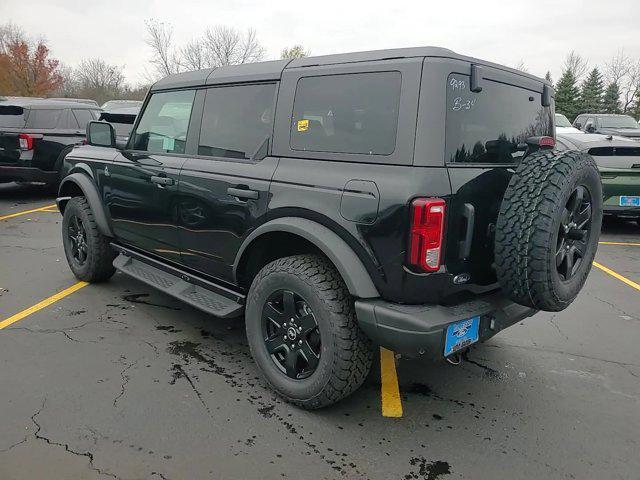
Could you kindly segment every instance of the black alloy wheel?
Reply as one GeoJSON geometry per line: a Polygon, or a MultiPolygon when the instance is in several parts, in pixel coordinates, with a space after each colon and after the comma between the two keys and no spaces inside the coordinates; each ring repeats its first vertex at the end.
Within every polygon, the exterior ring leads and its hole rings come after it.
{"type": "Polygon", "coordinates": [[[71,242],[71,254],[74,260],[81,266],[87,261],[87,249],[88,251],[86,231],[82,221],[78,216],[73,215],[70,220],[67,233],[68,237],[71,242]]]}
{"type": "Polygon", "coordinates": [[[317,321],[314,314],[306,301],[299,295],[289,290],[279,290],[270,295],[265,303],[262,312],[262,319],[263,337],[267,351],[278,369],[288,377],[297,380],[306,379],[314,373],[319,363],[321,352],[321,339],[317,321]]]}
{"type": "Polygon", "coordinates": [[[578,185],[570,196],[564,208],[559,228],[556,249],[556,268],[560,278],[566,281],[570,280],[578,270],[585,256],[590,237],[592,212],[591,195],[586,187],[578,185]]]}

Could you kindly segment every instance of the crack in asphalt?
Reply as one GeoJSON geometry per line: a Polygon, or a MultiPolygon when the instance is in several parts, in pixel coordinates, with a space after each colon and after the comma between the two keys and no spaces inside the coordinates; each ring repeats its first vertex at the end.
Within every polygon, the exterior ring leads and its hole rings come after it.
{"type": "Polygon", "coordinates": [[[168,477],[163,474],[159,472],[154,472],[156,471],[152,472],[151,471],[151,476],[157,476],[161,478],[163,480],[169,480],[169,477],[168,477]]]}
{"type": "Polygon", "coordinates": [[[623,366],[627,366],[640,367],[640,364],[630,363],[632,362],[621,362],[613,360],[607,360],[602,358],[567,352],[560,350],[529,346],[504,343],[500,344],[502,345],[485,343],[482,347],[489,348],[502,348],[506,347],[511,348],[515,348],[533,351],[538,351],[574,357],[587,359],[623,366]]]}
{"type": "Polygon", "coordinates": [[[138,363],[140,359],[126,365],[124,369],[120,373],[121,379],[122,377],[121,389],[120,393],[114,398],[113,403],[113,408],[117,407],[117,403],[120,398],[124,395],[126,388],[127,384],[128,384],[131,377],[128,375],[126,375],[126,372],[133,367],[138,363]]]}
{"type": "Polygon", "coordinates": [[[148,341],[146,341],[142,342],[152,348],[156,357],[159,357],[160,354],[159,353],[158,347],[154,344],[148,341]]]}
{"type": "Polygon", "coordinates": [[[2,449],[1,448],[0,453],[5,453],[16,447],[21,444],[25,443],[27,441],[28,437],[24,437],[21,441],[15,443],[4,449],[2,449]]]}
{"type": "Polygon", "coordinates": [[[555,319],[557,315],[558,314],[553,314],[548,320],[556,329],[560,336],[561,335],[565,340],[569,340],[569,337],[564,333],[556,322],[555,319]]]}
{"type": "Polygon", "coordinates": [[[204,400],[202,395],[195,385],[191,378],[186,372],[182,366],[174,363],[172,367],[174,371],[172,380],[170,384],[174,385],[178,378],[185,378],[195,393],[203,407],[211,419],[213,415],[210,409],[204,400]]]}
{"type": "Polygon", "coordinates": [[[621,313],[635,320],[638,320],[638,317],[627,312],[619,307],[613,303],[603,299],[595,295],[587,295],[590,296],[590,297],[607,305],[619,313],[621,313]]]}
{"type": "Polygon", "coordinates": [[[82,452],[72,449],[69,444],[57,442],[41,434],[42,427],[41,426],[36,419],[40,415],[46,404],[46,397],[41,406],[31,417],[31,421],[35,425],[36,429],[34,433],[34,437],[45,442],[49,445],[63,447],[66,452],[89,459],[89,467],[99,474],[113,478],[118,479],[116,475],[101,469],[95,466],[93,453],[89,451],[82,452]]]}

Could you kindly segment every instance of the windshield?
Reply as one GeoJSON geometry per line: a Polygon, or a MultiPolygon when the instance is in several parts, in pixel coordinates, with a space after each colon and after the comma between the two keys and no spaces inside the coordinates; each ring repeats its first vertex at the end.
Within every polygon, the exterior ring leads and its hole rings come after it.
{"type": "Polygon", "coordinates": [[[555,114],[556,127],[572,127],[572,126],[567,117],[561,114],[555,114]]]}
{"type": "Polygon", "coordinates": [[[637,129],[638,125],[632,117],[624,115],[619,116],[601,117],[600,120],[601,128],[606,128],[637,129]]]}

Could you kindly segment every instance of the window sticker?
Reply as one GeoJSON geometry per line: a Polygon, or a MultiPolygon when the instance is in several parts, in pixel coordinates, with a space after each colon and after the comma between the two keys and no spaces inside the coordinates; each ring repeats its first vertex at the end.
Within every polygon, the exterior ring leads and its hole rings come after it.
{"type": "Polygon", "coordinates": [[[297,131],[300,132],[304,132],[308,130],[309,126],[309,120],[307,119],[303,119],[305,120],[299,120],[297,123],[297,131]]]}
{"type": "Polygon", "coordinates": [[[175,138],[165,137],[163,139],[163,150],[169,151],[173,151],[175,148],[175,138]]]}

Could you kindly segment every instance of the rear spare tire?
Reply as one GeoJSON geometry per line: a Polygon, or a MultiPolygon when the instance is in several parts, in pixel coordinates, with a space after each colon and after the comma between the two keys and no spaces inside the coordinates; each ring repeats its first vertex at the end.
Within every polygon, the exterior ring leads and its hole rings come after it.
{"type": "Polygon", "coordinates": [[[540,151],[526,157],[517,168],[505,192],[496,226],[495,247],[495,260],[497,275],[502,288],[511,299],[520,304],[546,311],[561,311],[571,304],[585,283],[596,252],[602,219],[602,189],[600,177],[596,164],[589,155],[576,151],[557,152],[553,151],[540,151]]]}

